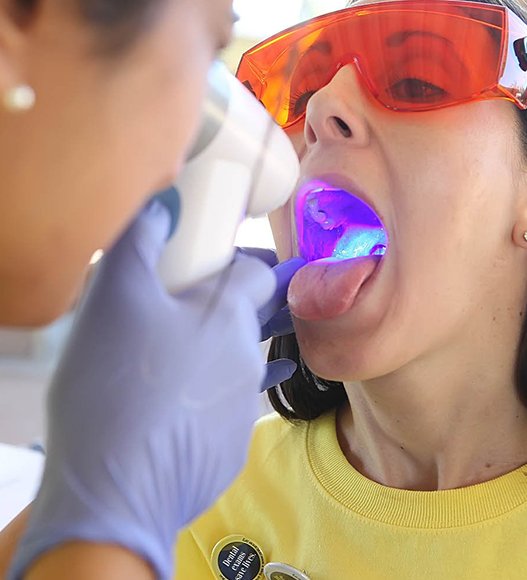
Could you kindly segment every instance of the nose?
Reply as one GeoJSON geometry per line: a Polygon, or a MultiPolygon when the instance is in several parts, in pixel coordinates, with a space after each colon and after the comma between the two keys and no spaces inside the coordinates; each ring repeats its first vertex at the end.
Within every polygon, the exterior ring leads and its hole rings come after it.
{"type": "Polygon", "coordinates": [[[315,93],[310,99],[307,106],[304,133],[306,146],[311,147],[319,143],[341,141],[357,147],[365,147],[369,141],[369,130],[365,112],[366,101],[367,97],[359,80],[357,72],[353,64],[340,69],[330,83],[315,93]]]}

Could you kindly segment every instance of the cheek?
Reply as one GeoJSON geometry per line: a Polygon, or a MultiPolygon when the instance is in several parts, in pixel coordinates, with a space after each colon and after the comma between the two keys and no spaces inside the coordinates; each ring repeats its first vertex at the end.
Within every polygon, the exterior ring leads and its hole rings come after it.
{"type": "MultiPolygon", "coordinates": [[[[293,215],[294,201],[294,194],[291,199],[285,205],[269,215],[270,222],[279,260],[284,261],[296,255],[296,235],[293,215]]],[[[296,126],[295,128],[285,131],[292,142],[296,152],[301,160],[305,148],[305,144],[302,129],[296,126]]]]}
{"type": "Polygon", "coordinates": [[[115,133],[119,135],[123,158],[128,155],[127,170],[136,173],[139,179],[145,177],[153,180],[151,187],[162,187],[172,180],[181,166],[198,130],[207,83],[207,73],[214,55],[214,37],[204,15],[205,5],[201,2],[179,1],[164,3],[164,10],[146,37],[140,39],[134,52],[124,61],[114,84],[111,99],[115,121],[115,133]]]}
{"type": "Polygon", "coordinates": [[[269,219],[277,251],[279,261],[284,261],[294,256],[293,229],[291,215],[291,206],[292,202],[290,199],[286,205],[270,214],[269,219]]]}
{"type": "MultiPolygon", "coordinates": [[[[137,129],[144,147],[138,148],[135,141],[136,153],[139,153],[138,164],[146,171],[158,170],[160,178],[170,181],[174,179],[181,166],[199,128],[206,90],[206,79],[211,60],[208,51],[198,49],[191,63],[174,62],[174,59],[168,59],[165,65],[145,91],[137,106],[137,113],[140,120],[137,124],[137,129]]],[[[131,122],[126,127],[131,128],[131,122]]]]}

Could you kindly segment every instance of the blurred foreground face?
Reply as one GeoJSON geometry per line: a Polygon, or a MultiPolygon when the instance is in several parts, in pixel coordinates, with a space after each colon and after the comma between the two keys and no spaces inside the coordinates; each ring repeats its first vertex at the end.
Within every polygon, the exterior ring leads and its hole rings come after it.
{"type": "Polygon", "coordinates": [[[154,0],[143,29],[123,51],[113,55],[100,52],[101,30],[81,20],[75,10],[55,0],[42,0],[40,8],[22,28],[4,7],[0,15],[4,32],[0,85],[2,90],[19,83],[31,84],[37,95],[36,107],[28,113],[14,115],[0,110],[0,170],[2,176],[0,246],[0,324],[32,325],[48,322],[66,310],[77,292],[92,253],[99,248],[107,248],[151,194],[170,183],[178,172],[198,124],[208,68],[217,50],[228,42],[232,25],[232,0],[154,0]]]}

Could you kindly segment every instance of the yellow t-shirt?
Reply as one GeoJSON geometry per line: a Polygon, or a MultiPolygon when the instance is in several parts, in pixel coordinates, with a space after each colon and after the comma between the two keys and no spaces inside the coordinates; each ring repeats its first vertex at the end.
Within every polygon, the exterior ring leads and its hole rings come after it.
{"type": "MultiPolygon", "coordinates": [[[[239,478],[214,506],[180,535],[177,551],[177,580],[208,580],[222,577],[212,570],[221,562],[228,579],[249,580],[254,577],[253,564],[246,556],[252,552],[247,543],[237,544],[226,540],[227,550],[210,557],[217,543],[233,534],[240,534],[260,548],[265,562],[285,563],[306,574],[310,580],[518,580],[527,578],[527,465],[489,482],[459,489],[429,492],[409,491],[385,487],[364,477],[348,463],[338,445],[334,412],[313,421],[291,425],[275,414],[263,418],[257,425],[248,463],[239,478]]],[[[277,574],[276,580],[296,578],[291,572],[289,577],[277,574]]]]}

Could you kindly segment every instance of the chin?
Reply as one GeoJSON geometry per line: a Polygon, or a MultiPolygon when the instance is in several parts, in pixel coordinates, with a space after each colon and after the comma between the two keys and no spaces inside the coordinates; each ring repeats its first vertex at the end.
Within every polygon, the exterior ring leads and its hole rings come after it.
{"type": "Polygon", "coordinates": [[[297,338],[302,358],[310,370],[317,376],[326,380],[341,382],[353,382],[370,380],[392,373],[400,367],[399,361],[394,360],[394,353],[388,352],[386,346],[378,343],[374,337],[353,338],[348,335],[336,338],[335,333],[325,332],[324,325],[320,327],[317,323],[317,328],[297,328],[297,338]]]}
{"type": "Polygon", "coordinates": [[[361,368],[363,365],[359,359],[359,353],[351,345],[348,347],[343,344],[335,344],[331,341],[325,341],[307,336],[302,333],[297,333],[297,338],[302,359],[310,370],[316,375],[322,379],[341,382],[346,381],[360,380],[361,368]]]}

